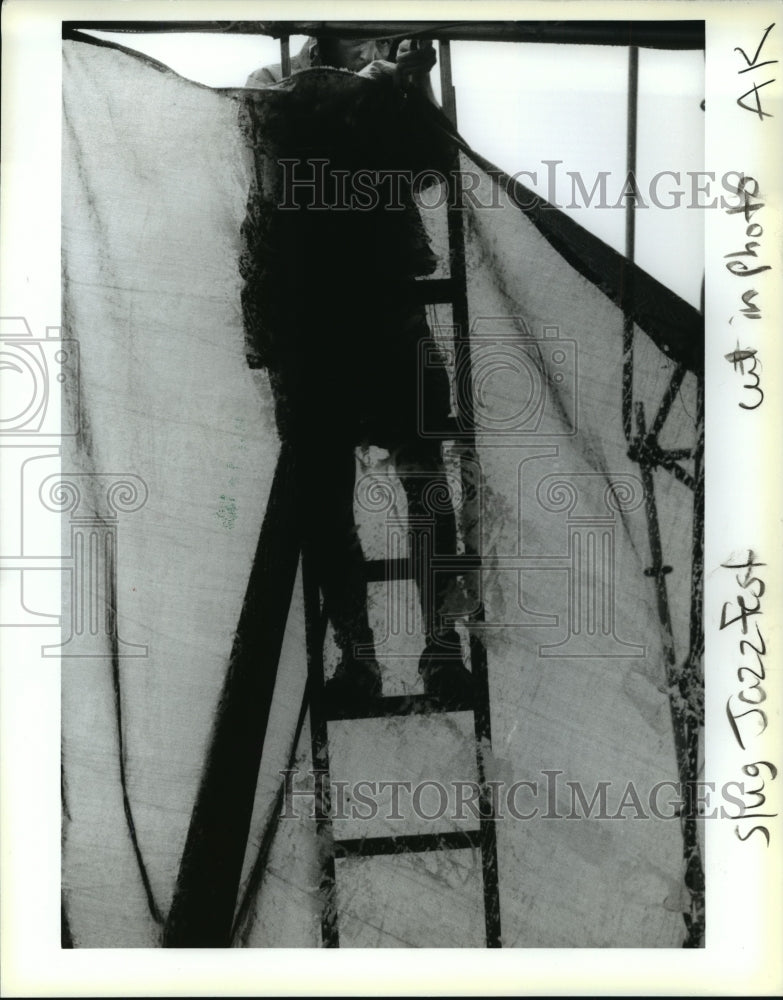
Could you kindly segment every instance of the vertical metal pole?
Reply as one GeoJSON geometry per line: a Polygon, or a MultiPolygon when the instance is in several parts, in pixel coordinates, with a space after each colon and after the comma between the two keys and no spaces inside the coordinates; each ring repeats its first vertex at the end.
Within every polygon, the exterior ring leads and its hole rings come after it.
{"type": "Polygon", "coordinates": [[[452,70],[450,46],[449,40],[440,40],[439,45],[439,58],[442,99],[443,110],[454,126],[457,127],[456,104],[455,90],[452,84],[452,70]]]}
{"type": "MultiPolygon", "coordinates": [[[[623,297],[624,324],[623,329],[622,415],[623,429],[626,441],[630,442],[633,432],[632,398],[633,394],[633,322],[631,312],[634,294],[632,275],[635,255],[635,213],[636,203],[635,192],[627,196],[625,216],[625,252],[626,262],[624,278],[623,297]]],[[[631,179],[634,192],[636,184],[635,178],[637,147],[638,73],[638,47],[630,46],[629,52],[627,98],[627,138],[626,183],[631,179]]]]}
{"type": "MultiPolygon", "coordinates": [[[[704,453],[704,375],[698,374],[697,379],[697,442],[694,451],[694,488],[690,642],[689,655],[684,667],[688,674],[685,679],[686,690],[693,696],[693,691],[704,687],[704,677],[699,668],[704,649],[703,618],[703,583],[704,479],[703,461],[704,453]]],[[[698,833],[698,819],[691,814],[686,814],[682,819],[685,862],[685,884],[691,896],[691,909],[690,920],[685,922],[689,932],[684,946],[700,947],[704,941],[705,923],[705,878],[698,833]]],[[[689,713],[687,726],[685,755],[688,769],[687,779],[695,782],[699,766],[699,722],[689,713]]]]}
{"type": "MultiPolygon", "coordinates": [[[[459,154],[456,150],[450,168],[447,215],[456,370],[459,374],[456,385],[457,420],[464,438],[460,448],[461,480],[465,498],[463,528],[465,554],[471,561],[481,554],[481,511],[478,506],[479,486],[476,478],[481,476],[475,444],[475,422],[465,254],[465,240],[461,175],[459,171],[459,154]]],[[[470,629],[470,658],[476,693],[474,705],[474,724],[480,792],[479,797],[486,947],[501,947],[501,934],[496,830],[493,801],[487,790],[482,749],[491,746],[491,726],[486,648],[479,633],[470,629]]],[[[457,119],[455,90],[452,83],[452,66],[449,40],[439,42],[440,69],[443,110],[456,128],[457,119]]],[[[476,624],[484,622],[484,606],[471,615],[470,622],[476,624]]]]}
{"type": "MultiPolygon", "coordinates": [[[[692,555],[692,599],[690,633],[690,652],[692,665],[702,659],[704,651],[703,600],[704,521],[705,517],[704,502],[704,459],[705,437],[705,376],[701,371],[697,376],[697,416],[696,421],[697,439],[693,454],[694,460],[694,531],[692,555]]],[[[705,280],[703,275],[701,288],[700,307],[702,318],[705,313],[705,280]]]]}
{"type": "Polygon", "coordinates": [[[281,69],[282,77],[285,78],[290,77],[291,73],[290,46],[289,36],[282,36],[280,40],[281,60],[281,69]]]}
{"type": "Polygon", "coordinates": [[[308,687],[311,694],[309,707],[316,830],[320,867],[319,892],[321,899],[321,927],[323,948],[339,948],[339,941],[334,836],[330,813],[331,808],[330,769],[328,741],[328,726],[324,709],[324,678],[322,613],[318,582],[314,573],[311,546],[305,537],[302,550],[302,571],[308,675],[308,687]]]}
{"type": "MultiPolygon", "coordinates": [[[[690,629],[689,655],[683,669],[688,672],[684,680],[692,702],[698,690],[703,700],[704,679],[701,663],[704,651],[703,608],[704,506],[704,444],[705,422],[704,374],[697,373],[697,414],[696,421],[697,439],[693,454],[694,464],[693,536],[692,549],[690,629]]],[[[685,884],[691,896],[690,921],[686,920],[688,935],[684,946],[700,947],[704,941],[705,923],[705,878],[698,833],[698,820],[693,815],[686,815],[682,820],[686,869],[685,884]]],[[[686,754],[689,779],[694,780],[699,770],[699,728],[704,722],[690,714],[686,739],[686,754]]],[[[704,280],[702,280],[701,311],[704,316],[704,280]]]]}
{"type": "MultiPolygon", "coordinates": [[[[637,144],[638,90],[638,49],[635,45],[629,48],[627,111],[627,175],[635,180],[637,144]]],[[[625,233],[625,252],[628,259],[633,263],[635,252],[635,217],[636,197],[632,194],[626,202],[625,233]]]]}

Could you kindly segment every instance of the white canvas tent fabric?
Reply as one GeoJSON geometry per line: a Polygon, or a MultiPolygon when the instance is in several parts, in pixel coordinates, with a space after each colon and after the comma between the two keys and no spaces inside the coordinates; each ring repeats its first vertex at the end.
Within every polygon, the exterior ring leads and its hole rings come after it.
{"type": "MultiPolygon", "coordinates": [[[[237,260],[253,164],[238,126],[239,94],[198,86],[143,58],[109,46],[66,40],[63,67],[63,326],[81,351],[79,431],[62,469],[81,489],[81,509],[116,533],[117,644],[102,633],[63,660],[63,907],[75,947],[156,947],[161,942],[279,450],[268,381],[247,367],[237,260]],[[125,479],[139,492],[113,522],[108,485],[125,479]]],[[[562,771],[555,801],[562,815],[572,808],[567,780],[582,782],[589,798],[599,781],[610,781],[610,814],[631,781],[643,797],[657,782],[678,780],[661,630],[653,581],[642,485],[621,427],[622,310],[566,260],[503,193],[500,209],[467,211],[467,252],[474,363],[480,373],[486,345],[522,346],[535,365],[487,377],[482,413],[490,431],[477,439],[482,478],[483,582],[493,735],[492,776],[506,785],[562,771]],[[538,369],[547,379],[536,433],[497,438],[496,428],[516,408],[520,381],[538,369]],[[574,536],[597,522],[598,544],[611,545],[615,583],[584,589],[592,563],[570,571],[574,536]],[[566,647],[577,592],[605,599],[605,628],[566,647]]],[[[497,823],[502,939],[507,947],[680,946],[685,938],[682,831],[676,819],[633,818],[633,807],[618,819],[506,819],[497,823]]],[[[261,877],[250,876],[292,747],[306,679],[302,590],[296,585],[262,755],[233,944],[252,948],[320,945],[317,842],[312,820],[280,820],[261,877]]],[[[344,946],[483,946],[481,875],[477,853],[469,850],[338,863],[341,939],[344,946]]],[[[457,716],[340,724],[333,728],[333,769],[355,779],[472,779],[471,726],[457,716]]],[[[693,497],[688,488],[664,470],[654,474],[678,658],[688,650],[693,497]]],[[[675,364],[637,327],[634,388],[653,416],[675,364]]],[[[661,436],[668,447],[691,448],[695,441],[696,378],[686,375],[661,436]]],[[[386,694],[414,689],[420,640],[412,636],[402,662],[379,648],[386,694]]],[[[386,513],[361,513],[367,554],[381,556],[386,513]]],[[[446,351],[451,342],[449,309],[432,306],[430,320],[446,351]]],[[[422,211],[438,253],[445,248],[444,213],[422,211]]],[[[389,463],[370,452],[364,473],[394,483],[389,463]]],[[[390,825],[379,819],[355,824],[347,836],[377,835],[390,825]]],[[[310,766],[306,729],[293,758],[304,771],[310,766]]],[[[370,596],[379,628],[387,599],[380,588],[370,596]]],[[[473,163],[486,194],[495,182],[473,163]]]]}

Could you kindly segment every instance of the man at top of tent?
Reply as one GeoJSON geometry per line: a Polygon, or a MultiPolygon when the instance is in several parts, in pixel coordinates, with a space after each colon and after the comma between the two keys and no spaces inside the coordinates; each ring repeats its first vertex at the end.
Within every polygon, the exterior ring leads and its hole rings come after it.
{"type": "MultiPolygon", "coordinates": [[[[346,69],[365,77],[376,78],[391,76],[402,86],[414,85],[435,104],[429,74],[437,59],[431,44],[406,39],[397,45],[390,39],[343,39],[326,36],[319,38],[308,38],[298,53],[291,57],[291,75],[316,66],[327,66],[346,69]]],[[[263,88],[280,82],[283,78],[282,65],[278,63],[255,70],[248,78],[246,87],[263,88]]]]}

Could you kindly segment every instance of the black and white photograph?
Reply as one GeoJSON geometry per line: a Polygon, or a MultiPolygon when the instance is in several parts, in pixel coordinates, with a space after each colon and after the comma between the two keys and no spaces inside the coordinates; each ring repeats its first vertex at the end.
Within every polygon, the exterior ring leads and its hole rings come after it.
{"type": "MultiPolygon", "coordinates": [[[[10,862],[3,934],[57,953],[59,989],[79,974],[114,996],[145,988],[216,995],[322,992],[529,992],[710,991],[719,976],[728,995],[777,993],[780,859],[779,505],[781,258],[781,5],[670,3],[565,4],[65,3],[14,2],[3,9],[14,124],[4,128],[2,411],[4,698],[4,826],[15,845],[23,828],[10,805],[34,788],[25,827],[44,862],[10,862]],[[33,866],[45,898],[37,932],[23,875],[33,866]],[[47,78],[20,63],[45,34],[47,78]],[[349,950],[338,968],[321,965],[320,950],[349,950]],[[408,956],[430,971],[405,979],[408,956]],[[735,948],[754,969],[728,965],[735,948]]],[[[47,972],[14,962],[21,995],[44,995],[47,972]]]]}

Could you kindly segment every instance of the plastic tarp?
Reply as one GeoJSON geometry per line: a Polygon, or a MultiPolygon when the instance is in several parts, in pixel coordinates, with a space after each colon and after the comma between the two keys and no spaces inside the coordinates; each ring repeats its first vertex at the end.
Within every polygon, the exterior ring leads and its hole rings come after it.
{"type": "MultiPolygon", "coordinates": [[[[82,545],[109,581],[96,590],[98,607],[116,607],[116,628],[84,628],[63,651],[63,906],[70,939],[75,947],[156,947],[161,943],[280,447],[267,374],[247,367],[238,260],[253,163],[239,125],[240,91],[213,91],[119,48],[66,40],[63,67],[63,326],[80,349],[79,396],[64,414],[76,431],[62,471],[80,495],[63,498],[65,546],[82,545]]],[[[685,938],[682,830],[661,792],[659,818],[649,811],[649,792],[657,783],[678,780],[661,623],[653,578],[643,483],[624,436],[621,413],[623,311],[558,249],[480,166],[462,157],[485,207],[468,206],[464,214],[476,412],[483,596],[492,729],[488,774],[504,792],[517,781],[539,782],[539,795],[520,787],[515,804],[530,820],[507,815],[496,822],[503,946],[513,947],[680,946],[685,938]],[[579,782],[587,797],[608,781],[608,818],[571,818],[574,792],[569,782],[579,782]],[[630,782],[644,807],[618,808],[630,782]]],[[[318,844],[312,819],[281,819],[261,872],[252,872],[287,764],[310,768],[307,730],[291,749],[306,679],[304,609],[296,582],[264,743],[237,911],[235,947],[319,946],[318,844]]],[[[337,862],[342,946],[484,946],[481,859],[470,849],[337,862]]],[[[334,723],[330,728],[332,772],[348,780],[452,781],[476,777],[470,719],[457,714],[334,723]]],[[[682,661],[689,645],[693,492],[661,468],[653,473],[675,647],[682,661]]],[[[382,557],[392,517],[404,516],[404,498],[387,453],[371,447],[357,457],[357,515],[367,556],[382,557]],[[359,493],[381,482],[396,505],[363,503],[359,493]]],[[[368,593],[386,695],[421,690],[416,665],[423,641],[413,629],[383,643],[390,588],[376,583],[368,593]]],[[[634,391],[652,421],[676,365],[639,327],[635,328],[634,391]]],[[[660,434],[663,447],[690,450],[696,441],[696,377],[688,372],[660,434]]],[[[337,821],[339,837],[401,832],[398,822],[380,816],[337,821]]],[[[429,306],[430,326],[456,378],[450,308],[429,306]]],[[[445,207],[420,210],[440,260],[447,260],[445,207]]],[[[406,833],[460,827],[450,813],[433,822],[415,818],[406,833]]]]}

